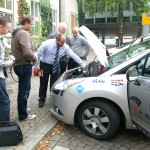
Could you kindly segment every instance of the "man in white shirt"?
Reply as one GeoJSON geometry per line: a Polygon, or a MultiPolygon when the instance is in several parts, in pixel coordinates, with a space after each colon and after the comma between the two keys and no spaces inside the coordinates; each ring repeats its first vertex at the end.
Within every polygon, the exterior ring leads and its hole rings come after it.
{"type": "Polygon", "coordinates": [[[65,43],[66,39],[65,35],[58,34],[56,37],[56,39],[50,39],[43,42],[39,48],[36,54],[35,54],[37,58],[40,62],[40,69],[44,70],[43,71],[43,77],[40,78],[39,98],[39,107],[43,107],[44,105],[45,100],[47,91],[47,87],[49,78],[49,75],[51,75],[50,84],[50,89],[54,83],[58,78],[60,75],[60,71],[59,60],[64,54],[70,57],[76,61],[81,67],[86,68],[86,66],[84,62],[71,50],[69,46],[65,43]],[[53,72],[56,54],[57,52],[58,49],[58,57],[57,64],[57,68],[55,73],[53,72]]]}

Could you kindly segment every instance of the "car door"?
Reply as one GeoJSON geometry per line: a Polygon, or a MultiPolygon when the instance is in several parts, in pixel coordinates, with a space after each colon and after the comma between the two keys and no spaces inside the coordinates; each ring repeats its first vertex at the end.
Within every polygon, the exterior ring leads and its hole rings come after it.
{"type": "Polygon", "coordinates": [[[150,137],[150,56],[148,56],[146,60],[145,58],[145,63],[143,66],[142,70],[139,71],[137,66],[131,68],[127,71],[128,89],[128,100],[130,113],[132,122],[137,128],[145,134],[150,137]]]}

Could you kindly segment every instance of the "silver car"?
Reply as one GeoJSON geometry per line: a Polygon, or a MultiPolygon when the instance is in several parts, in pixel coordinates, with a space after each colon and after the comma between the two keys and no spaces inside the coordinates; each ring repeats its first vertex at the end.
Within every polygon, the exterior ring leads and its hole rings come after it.
{"type": "Polygon", "coordinates": [[[119,52],[107,58],[106,53],[106,48],[97,38],[90,30],[83,26],[79,29],[87,39],[92,47],[97,56],[98,57],[88,64],[88,69],[85,73],[81,68],[77,68],[70,70],[66,71],[56,82],[53,86],[51,90],[50,98],[51,106],[50,110],[55,117],[60,120],[66,123],[74,125],[74,124],[78,124],[83,131],[89,136],[97,139],[106,140],[113,137],[122,125],[129,129],[134,127],[131,121],[128,103],[127,88],[126,70],[135,64],[140,72],[144,65],[145,59],[150,53],[150,37],[145,37],[137,44],[132,46],[125,50],[119,52]]]}

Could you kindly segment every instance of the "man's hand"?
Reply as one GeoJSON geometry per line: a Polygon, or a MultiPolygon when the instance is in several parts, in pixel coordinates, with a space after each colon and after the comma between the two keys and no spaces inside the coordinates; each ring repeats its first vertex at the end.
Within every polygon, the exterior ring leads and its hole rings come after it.
{"type": "Polygon", "coordinates": [[[13,65],[13,60],[9,59],[8,61],[5,61],[6,63],[5,67],[9,67],[13,65]]]}
{"type": "Polygon", "coordinates": [[[38,64],[34,64],[34,72],[36,72],[37,73],[39,69],[39,68],[38,64]]]}
{"type": "Polygon", "coordinates": [[[87,67],[88,69],[87,65],[81,68],[83,68],[83,71],[87,71],[87,67]]]}

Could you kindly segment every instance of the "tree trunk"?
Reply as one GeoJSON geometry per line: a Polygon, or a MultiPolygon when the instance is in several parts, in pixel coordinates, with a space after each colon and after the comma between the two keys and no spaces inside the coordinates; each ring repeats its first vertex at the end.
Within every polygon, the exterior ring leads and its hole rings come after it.
{"type": "Polygon", "coordinates": [[[123,11],[122,7],[119,6],[118,11],[119,15],[118,13],[119,21],[119,31],[118,35],[119,39],[119,46],[122,45],[123,41],[123,11]]]}

